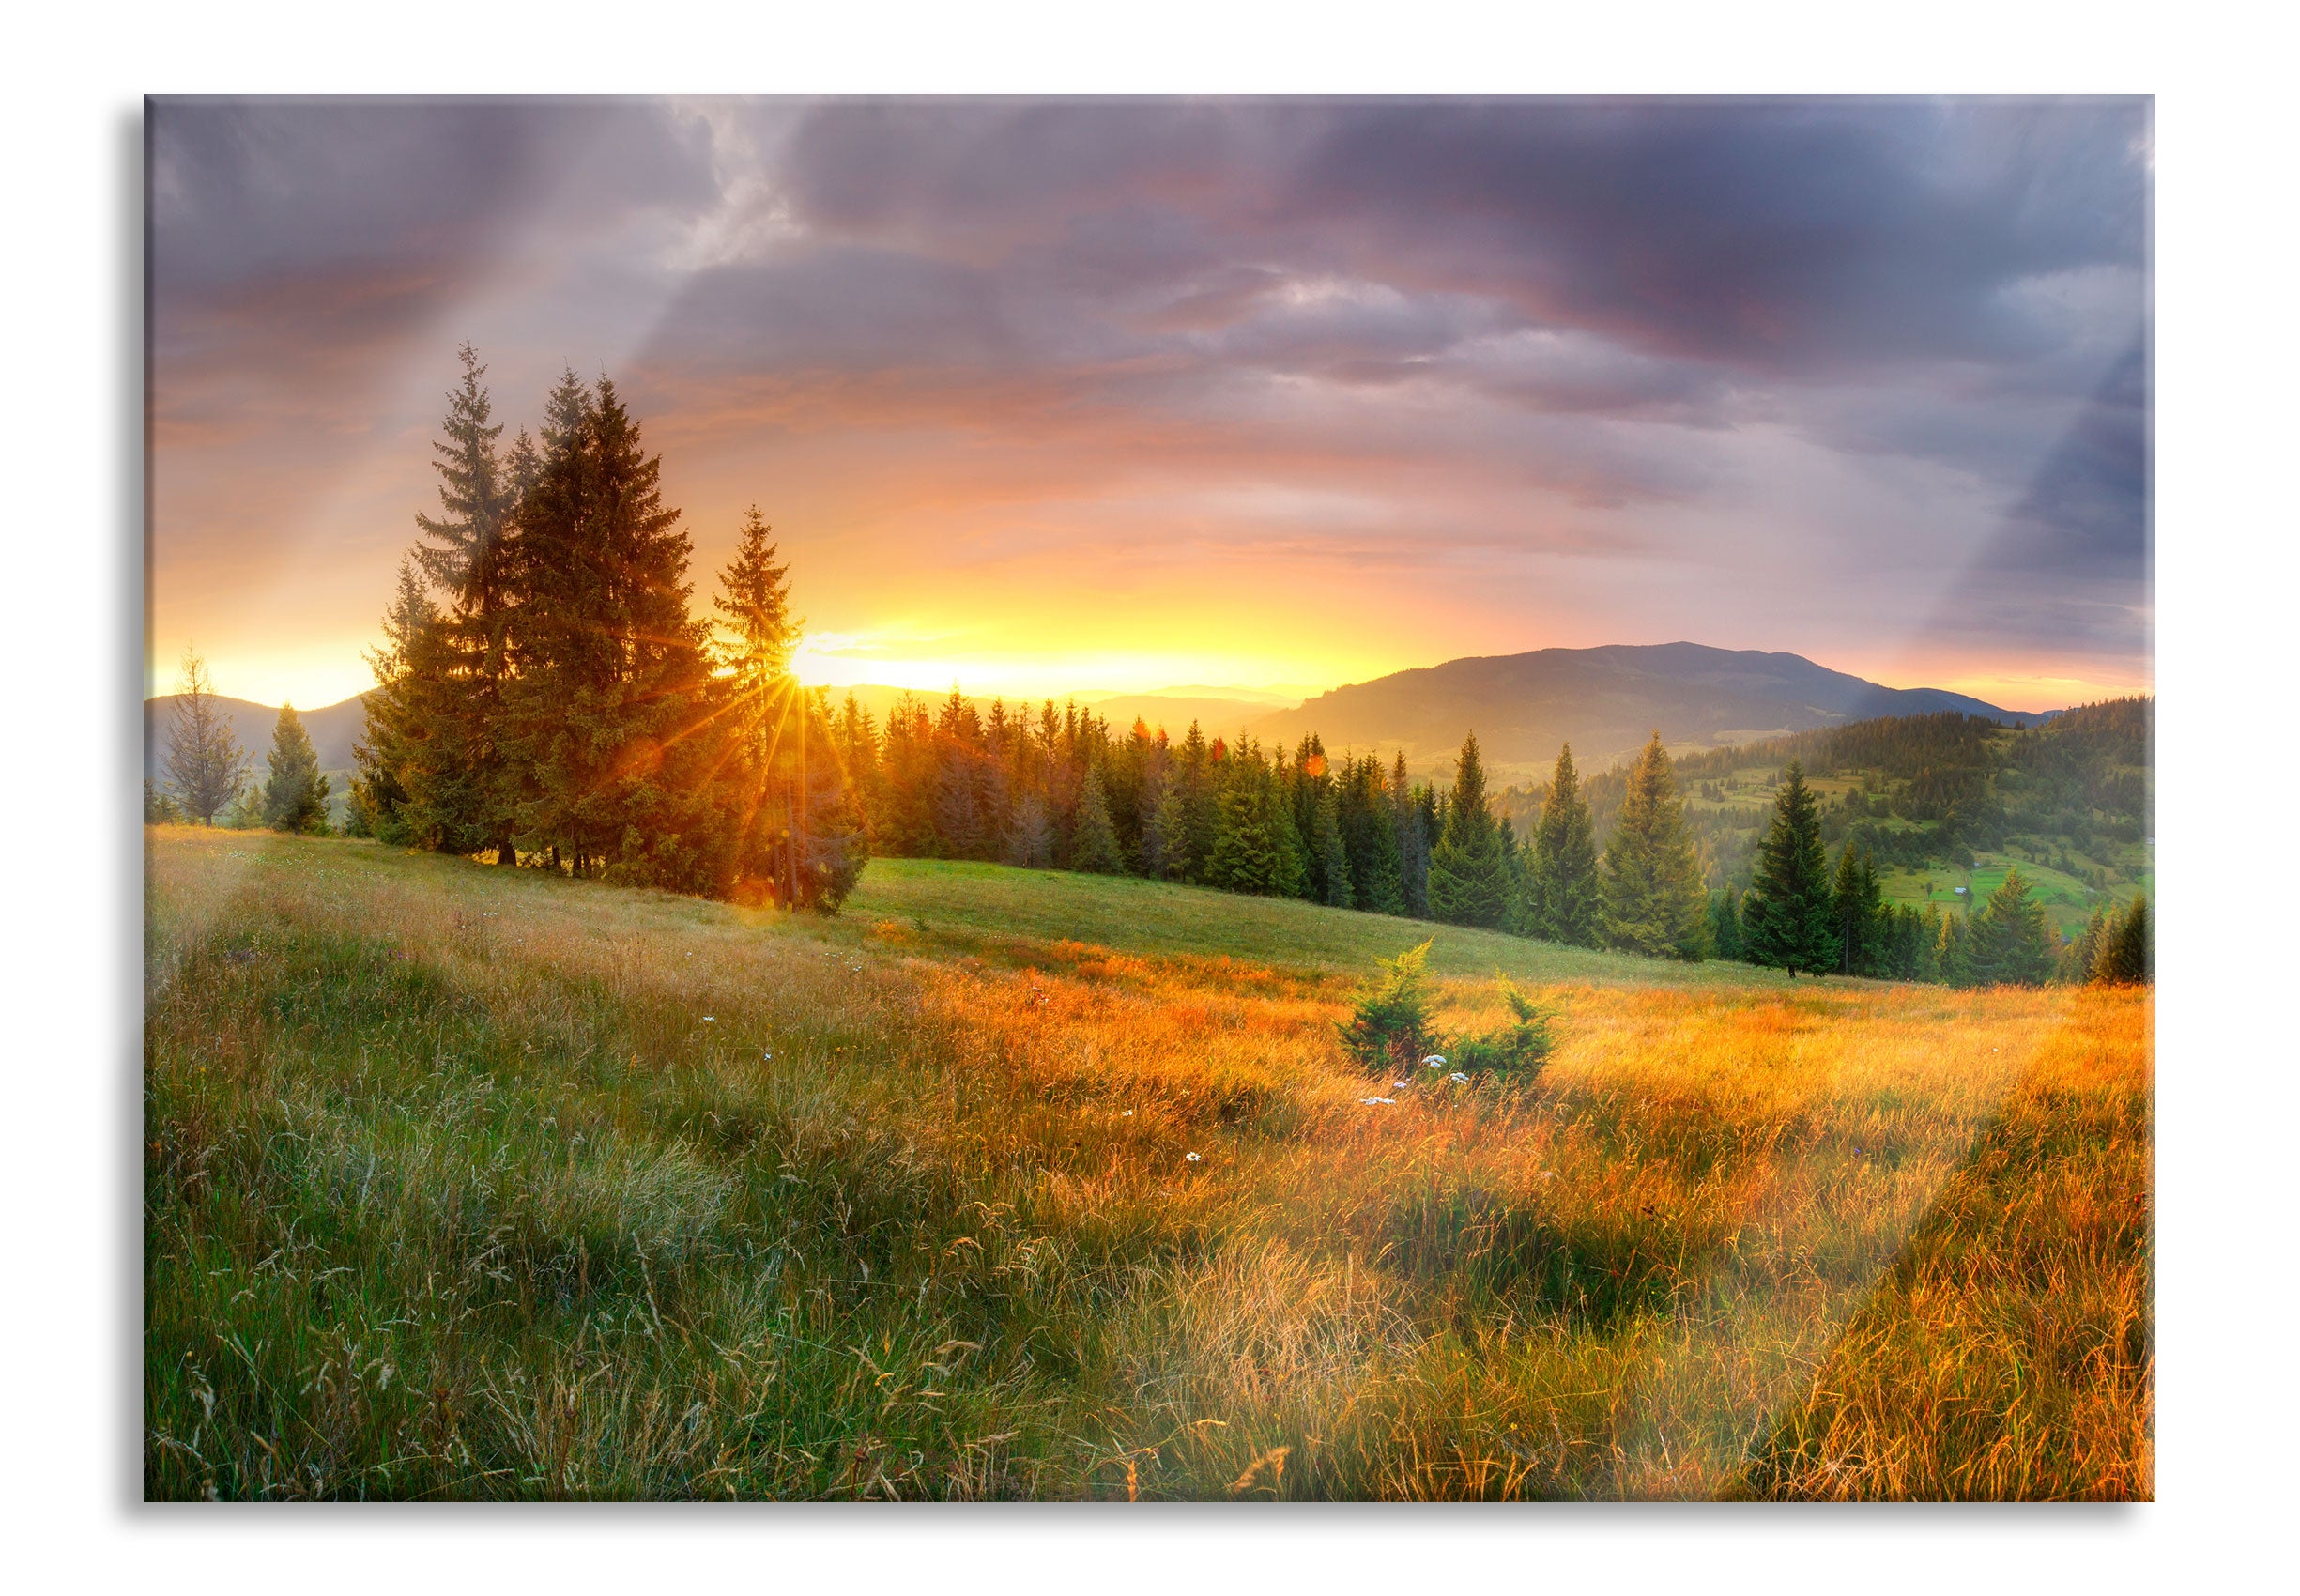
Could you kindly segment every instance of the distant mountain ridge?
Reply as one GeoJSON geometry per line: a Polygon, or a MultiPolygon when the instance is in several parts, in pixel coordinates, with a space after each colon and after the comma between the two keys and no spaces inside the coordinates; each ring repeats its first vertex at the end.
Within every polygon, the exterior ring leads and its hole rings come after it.
{"type": "Polygon", "coordinates": [[[1569,741],[1582,768],[1599,771],[1632,756],[1655,729],[1674,752],[1710,747],[1871,718],[1955,711],[2026,727],[2049,715],[2008,711],[1968,696],[1933,688],[1893,688],[1832,669],[1794,653],[1726,650],[1677,641],[1660,645],[1618,645],[1464,658],[1341,687],[1249,723],[1248,729],[1268,743],[1290,745],[1313,730],[1329,751],[1402,748],[1418,771],[1450,760],[1473,729],[1489,770],[1502,775],[1545,770],[1569,741]]]}
{"type": "MultiPolygon", "coordinates": [[[[321,772],[348,771],[354,763],[353,747],[364,730],[364,694],[315,710],[298,710],[314,746],[321,772]]],[[[227,718],[235,738],[249,756],[256,779],[263,778],[280,708],[218,695],[212,700],[227,718]]],[[[169,733],[176,695],[161,695],[145,702],[145,772],[157,780],[165,773],[169,733]]]]}
{"type": "MultiPolygon", "coordinates": [[[[1110,697],[1086,705],[1122,729],[1139,714],[1177,740],[1195,718],[1209,738],[1243,729],[1268,744],[1289,746],[1314,731],[1329,751],[1403,749],[1418,773],[1443,768],[1473,729],[1496,780],[1546,774],[1561,744],[1571,741],[1579,765],[1593,772],[1625,761],[1656,729],[1674,752],[1685,752],[1867,719],[1954,711],[2027,727],[2054,714],[2015,712],[1940,688],[1890,688],[1789,653],[1727,650],[1678,643],[1541,650],[1512,655],[1466,657],[1337,688],[1286,710],[1241,700],[1181,696],[1187,689],[1110,697]]],[[[348,771],[364,722],[364,695],[301,713],[323,771],[348,771]]],[[[218,700],[260,775],[278,708],[219,696],[218,700]]],[[[146,770],[156,777],[163,771],[172,694],[146,701],[146,770]]],[[[937,707],[947,696],[870,685],[852,690],[882,726],[891,703],[908,694],[937,707]]],[[[980,711],[990,699],[968,694],[980,711]]],[[[848,690],[831,689],[834,707],[848,690]]]]}

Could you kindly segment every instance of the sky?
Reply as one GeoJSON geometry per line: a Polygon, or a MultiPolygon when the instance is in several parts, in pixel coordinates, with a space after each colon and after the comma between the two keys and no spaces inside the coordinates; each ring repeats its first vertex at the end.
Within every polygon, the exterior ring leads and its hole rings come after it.
{"type": "Polygon", "coordinates": [[[315,708],[361,691],[396,566],[437,497],[430,448],[466,339],[486,362],[498,419],[532,428],[560,373],[612,376],[639,419],[694,545],[699,608],[751,503],[774,524],[806,627],[802,679],[1037,696],[1199,686],[1296,696],[1464,655],[1673,640],[1789,652],[1895,686],[1943,686],[2025,710],[2154,689],[2150,427],[2152,109],[2148,100],[155,100],[148,103],[151,685],[165,692],[192,645],[227,695],[315,708]]]}

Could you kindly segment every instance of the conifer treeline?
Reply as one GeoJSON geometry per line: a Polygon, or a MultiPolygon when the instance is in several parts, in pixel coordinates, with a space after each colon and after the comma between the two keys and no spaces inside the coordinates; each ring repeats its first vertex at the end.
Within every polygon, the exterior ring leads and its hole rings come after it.
{"type": "Polygon", "coordinates": [[[506,449],[477,356],[467,344],[436,448],[442,514],[418,516],[422,539],[402,565],[384,630],[351,798],[349,827],[394,842],[685,892],[835,909],[858,878],[866,855],[858,811],[837,761],[820,696],[799,688],[787,668],[799,623],[789,612],[787,575],[756,509],[741,527],[736,559],[720,575],[717,625],[690,613],[690,541],[660,492],[660,464],[610,379],[586,384],[569,371],[547,397],[539,437],[521,431],[506,449]]]}
{"type": "Polygon", "coordinates": [[[1410,780],[1403,755],[1329,755],[1315,733],[1288,749],[1266,749],[1249,735],[1209,739],[1196,721],[1179,743],[1138,718],[1124,732],[1076,704],[976,708],[956,688],[937,705],[908,695],[892,705],[883,728],[849,694],[832,727],[843,765],[853,775],[873,852],[895,856],[965,859],[1132,874],[1670,957],[1708,955],[1699,865],[1658,738],[1637,763],[1638,799],[1599,863],[1587,806],[1577,801],[1571,749],[1560,752],[1551,806],[1526,839],[1489,805],[1476,736],[1466,739],[1449,787],[1410,780]]]}
{"type": "Polygon", "coordinates": [[[1854,840],[1844,844],[1832,877],[1814,797],[1798,760],[1786,767],[1751,888],[1738,898],[1725,892],[1711,894],[1710,924],[1718,954],[1798,974],[1837,974],[1966,986],[2062,982],[2146,983],[2154,979],[2153,928],[2145,895],[2120,913],[2096,908],[2086,932],[2063,946],[2016,867],[1975,914],[1884,902],[1875,858],[1854,840]]]}

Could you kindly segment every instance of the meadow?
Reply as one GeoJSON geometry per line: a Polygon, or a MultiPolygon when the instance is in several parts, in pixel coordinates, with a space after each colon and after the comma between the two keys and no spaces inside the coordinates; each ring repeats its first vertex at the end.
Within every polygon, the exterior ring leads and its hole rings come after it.
{"type": "Polygon", "coordinates": [[[145,1490],[153,1498],[2138,1498],[2153,1494],[2152,1001],[2137,990],[1955,990],[1647,961],[1289,902],[1003,867],[876,860],[840,918],[797,917],[331,840],[157,826],[146,833],[145,1490]],[[1504,973],[1559,1014],[1554,1059],[1532,1082],[1371,1079],[1342,1055],[1335,1032],[1372,961],[1427,938],[1449,1024],[1495,1024],[1504,973]]]}

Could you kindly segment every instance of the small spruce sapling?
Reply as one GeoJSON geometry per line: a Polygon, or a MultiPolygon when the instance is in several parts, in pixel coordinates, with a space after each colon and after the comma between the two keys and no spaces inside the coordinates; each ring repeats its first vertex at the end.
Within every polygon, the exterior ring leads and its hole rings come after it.
{"type": "Polygon", "coordinates": [[[1361,991],[1351,1021],[1339,1029],[1343,1049],[1363,1065],[1393,1068],[1410,1065],[1423,1055],[1439,1050],[1440,1040],[1432,1027],[1426,963],[1432,942],[1425,942],[1388,959],[1377,959],[1378,973],[1361,991]]]}
{"type": "Polygon", "coordinates": [[[1536,1004],[1504,976],[1498,976],[1500,992],[1512,1018],[1500,1027],[1457,1039],[1450,1053],[1450,1063],[1463,1073],[1505,1075],[1527,1082],[1545,1065],[1556,1044],[1551,1023],[1558,1017],[1555,1011],[1536,1004]]]}

